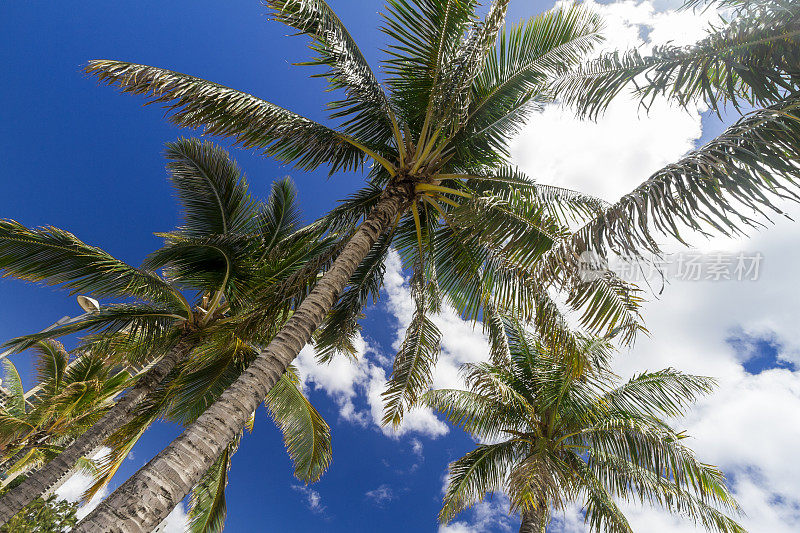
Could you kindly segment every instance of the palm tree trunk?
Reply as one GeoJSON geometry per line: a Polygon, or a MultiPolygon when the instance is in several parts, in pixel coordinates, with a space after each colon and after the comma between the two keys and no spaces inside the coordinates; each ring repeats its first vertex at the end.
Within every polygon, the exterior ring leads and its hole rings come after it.
{"type": "Polygon", "coordinates": [[[77,461],[98,449],[112,433],[131,419],[136,406],[151,393],[175,366],[187,357],[196,343],[186,333],[174,348],[140,378],[136,382],[114,406],[96,423],[50,462],[28,476],[25,481],[0,498],[0,525],[4,524],[11,518],[38,497],[44,494],[70,474],[77,461]]]}
{"type": "Polygon", "coordinates": [[[521,525],[518,533],[546,533],[548,522],[549,524],[549,510],[547,504],[540,504],[538,509],[523,511],[521,514],[521,525]]]}
{"type": "Polygon", "coordinates": [[[380,200],[325,274],[276,336],[231,386],[192,424],[166,448],[116,490],[74,529],[74,533],[101,532],[149,532],[160,523],[191,490],[203,474],[240,430],[246,421],[311,337],[335,303],[352,275],[378,238],[389,228],[396,218],[409,204],[413,189],[404,184],[391,184],[384,192],[380,200]]]}

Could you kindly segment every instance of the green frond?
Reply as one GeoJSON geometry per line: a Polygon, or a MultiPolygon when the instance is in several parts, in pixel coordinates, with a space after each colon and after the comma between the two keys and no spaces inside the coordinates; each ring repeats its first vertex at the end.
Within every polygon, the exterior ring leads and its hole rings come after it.
{"type": "Polygon", "coordinates": [[[26,411],[26,406],[21,378],[14,364],[8,359],[3,360],[4,371],[2,383],[5,388],[9,391],[10,395],[6,398],[2,409],[6,411],[13,417],[21,417],[25,415],[26,411]]]}
{"type": "Polygon", "coordinates": [[[265,205],[261,207],[258,217],[258,225],[262,243],[263,257],[298,230],[301,218],[301,214],[296,200],[297,192],[291,179],[287,177],[272,183],[270,194],[265,205]]]}
{"type": "Polygon", "coordinates": [[[699,99],[718,113],[728,101],[737,107],[743,104],[750,106],[767,106],[800,89],[800,46],[800,7],[796,2],[778,0],[767,2],[752,2],[737,11],[732,21],[719,27],[710,27],[706,38],[691,46],[681,47],[670,44],[655,47],[650,56],[642,56],[638,50],[609,53],[577,69],[565,69],[550,89],[565,102],[575,107],[579,115],[595,117],[605,110],[614,97],[626,87],[634,85],[637,96],[646,107],[658,96],[664,95],[684,105],[699,99]]]}
{"type": "Polygon", "coordinates": [[[188,531],[192,533],[219,533],[223,532],[227,511],[225,491],[228,480],[228,472],[231,460],[232,446],[228,446],[205,473],[198,484],[193,488],[190,498],[190,510],[188,514],[189,527],[188,531]]]}
{"type": "Polygon", "coordinates": [[[190,424],[218,399],[221,394],[235,381],[257,354],[254,349],[240,339],[224,333],[213,336],[194,350],[189,361],[181,370],[180,374],[174,378],[169,391],[171,399],[168,415],[170,419],[186,425],[190,424]]]}
{"type": "Polygon", "coordinates": [[[386,51],[389,57],[384,63],[384,68],[388,76],[387,83],[401,118],[414,133],[421,132],[433,88],[446,65],[455,60],[462,38],[470,25],[477,2],[473,0],[388,0],[383,16],[385,21],[380,30],[391,39],[386,51]]]}
{"type": "Polygon", "coordinates": [[[168,308],[163,308],[142,304],[114,304],[102,308],[99,312],[87,315],[81,320],[43,332],[17,337],[6,342],[6,346],[12,347],[16,352],[29,348],[46,339],[68,335],[84,331],[93,332],[101,331],[111,333],[118,332],[124,329],[132,336],[136,337],[140,335],[144,338],[151,338],[162,335],[170,327],[185,320],[183,316],[176,314],[175,310],[168,308]]]}
{"type": "Polygon", "coordinates": [[[524,427],[524,417],[528,414],[509,402],[501,402],[482,394],[454,389],[428,390],[420,399],[420,403],[440,413],[452,424],[461,428],[475,437],[484,440],[494,440],[500,437],[508,437],[506,430],[518,431],[524,427]]]}
{"type": "Polygon", "coordinates": [[[168,161],[167,168],[176,194],[182,207],[183,223],[177,232],[189,237],[207,237],[213,235],[246,232],[255,218],[254,203],[250,197],[247,183],[239,168],[226,151],[208,141],[204,142],[197,139],[179,139],[178,141],[166,143],[165,155],[168,161]]]}
{"type": "Polygon", "coordinates": [[[62,285],[75,293],[88,293],[93,295],[123,298],[131,296],[147,300],[172,303],[180,305],[180,301],[165,282],[154,273],[132,267],[117,259],[100,249],[86,244],[70,233],[51,226],[34,229],[28,229],[14,220],[0,220],[0,267],[3,275],[34,282],[43,282],[49,285],[62,285]]]}
{"type": "Polygon", "coordinates": [[[265,405],[276,424],[282,432],[286,449],[294,464],[295,475],[299,480],[309,483],[317,481],[327,469],[332,459],[330,427],[306,398],[300,389],[294,371],[290,368],[270,391],[265,399],[265,405]]]}
{"type": "Polygon", "coordinates": [[[37,359],[36,363],[37,371],[37,379],[40,385],[42,385],[49,391],[56,391],[60,390],[64,372],[67,366],[69,355],[66,351],[61,343],[52,339],[47,339],[37,343],[33,348],[37,353],[37,359]]]}
{"type": "Polygon", "coordinates": [[[324,164],[329,166],[331,172],[358,168],[363,160],[363,153],[342,139],[338,132],[259,98],[203,79],[159,68],[112,60],[91,60],[86,68],[86,72],[96,76],[99,81],[119,87],[121,91],[150,97],[150,103],[164,103],[171,122],[182,127],[203,127],[206,134],[230,137],[245,148],[252,148],[286,163],[291,163],[302,170],[312,170],[324,164]]]}
{"type": "Polygon", "coordinates": [[[419,286],[420,282],[412,280],[412,292],[416,301],[416,308],[402,344],[395,358],[391,376],[382,395],[384,403],[384,413],[381,424],[399,426],[404,413],[415,404],[430,386],[432,379],[433,369],[438,358],[440,347],[441,333],[428,315],[429,311],[425,301],[424,288],[419,286]]]}
{"type": "Polygon", "coordinates": [[[574,65],[601,40],[602,19],[583,6],[572,5],[548,11],[501,32],[497,46],[491,48],[472,87],[471,103],[462,129],[452,144],[463,160],[493,161],[497,155],[508,157],[508,139],[513,138],[538,106],[550,99],[546,91],[549,78],[566,66],[574,65]]]}
{"type": "Polygon", "coordinates": [[[444,523],[451,521],[458,513],[481,501],[485,494],[497,491],[502,487],[511,466],[517,458],[520,452],[518,443],[512,439],[498,444],[480,445],[461,458],[451,463],[449,467],[447,483],[442,509],[439,514],[439,519],[444,523]]]}
{"type": "Polygon", "coordinates": [[[673,369],[668,368],[654,372],[646,372],[633,376],[630,380],[616,388],[607,392],[597,399],[598,408],[640,413],[644,415],[674,417],[683,415],[688,407],[695,402],[700,395],[708,395],[713,389],[717,381],[708,377],[689,375],[673,369]]]}
{"type": "Polygon", "coordinates": [[[467,117],[471,100],[473,83],[480,73],[486,57],[496,46],[499,34],[504,26],[506,13],[510,0],[493,0],[484,19],[480,21],[472,19],[465,29],[467,33],[456,48],[453,57],[448,61],[439,65],[438,75],[434,80],[428,105],[433,117],[433,122],[443,128],[454,131],[462,127],[467,117]]]}
{"type": "Polygon", "coordinates": [[[304,65],[321,66],[328,69],[321,75],[328,79],[331,88],[344,90],[345,98],[330,103],[328,107],[333,111],[332,118],[346,119],[343,125],[344,131],[362,142],[372,146],[386,145],[392,135],[390,103],[369,65],[352,37],[330,6],[323,0],[266,0],[266,4],[273,10],[273,18],[288,25],[311,38],[310,47],[315,57],[304,65]]]}

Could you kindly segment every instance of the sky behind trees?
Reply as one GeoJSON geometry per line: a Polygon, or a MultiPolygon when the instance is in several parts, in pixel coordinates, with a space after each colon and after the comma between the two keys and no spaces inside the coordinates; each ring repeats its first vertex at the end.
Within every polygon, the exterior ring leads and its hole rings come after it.
{"type": "MultiPolygon", "coordinates": [[[[93,58],[121,59],[174,69],[250,92],[318,120],[324,120],[325,81],[309,78],[310,69],[290,65],[309,56],[302,38],[286,38],[287,28],[268,21],[258,0],[173,2],[6,2],[0,8],[6,30],[0,34],[0,58],[6,67],[0,86],[0,162],[4,171],[0,215],[30,226],[55,224],[135,265],[160,242],[152,233],[173,228],[178,218],[164,170],[163,143],[191,133],[168,125],[156,106],[142,108],[142,100],[99,85],[81,73],[82,64],[93,58]]],[[[749,516],[744,522],[752,531],[795,531],[800,523],[800,469],[792,456],[800,434],[800,334],[795,326],[800,289],[795,281],[797,226],[781,219],[775,227],[748,240],[694,241],[700,250],[763,252],[765,266],[757,282],[673,282],[644,309],[652,338],[643,338],[616,362],[621,375],[671,366],[720,378],[722,389],[699,406],[685,422],[700,457],[721,466],[733,478],[735,491],[749,516]]],[[[383,298],[364,322],[361,363],[338,361],[326,367],[316,365],[309,347],[298,360],[313,402],[333,427],[334,464],[321,482],[307,488],[294,480],[279,435],[261,409],[253,435],[246,436],[233,462],[229,483],[227,532],[259,531],[268,523],[276,531],[435,531],[446,464],[472,447],[472,441],[422,410],[411,415],[397,435],[380,428],[379,394],[397,341],[409,319],[412,306],[397,261],[390,264],[383,298]]],[[[598,124],[580,123],[559,107],[546,108],[517,139],[513,158],[528,174],[543,182],[574,187],[613,200],[662,166],[723,129],[719,119],[658,104],[649,115],[620,100],[598,124]]],[[[668,0],[597,3],[596,7],[608,18],[609,46],[646,45],[671,39],[686,43],[700,36],[705,21],[696,14],[670,11],[681,2],[668,0]]],[[[313,220],[358,186],[360,175],[298,172],[247,151],[233,150],[256,195],[266,197],[271,181],[289,174],[295,181],[306,222],[313,220]]],[[[81,313],[73,298],[58,290],[1,279],[0,340],[40,329],[62,317],[81,313]]],[[[484,339],[450,312],[437,320],[445,338],[435,386],[457,385],[457,365],[486,356],[484,339]]],[[[376,66],[384,40],[378,30],[380,1],[335,0],[330,3],[352,31],[368,59],[376,66]]],[[[447,533],[500,532],[516,526],[499,497],[463,514],[447,533]]],[[[161,424],[148,431],[112,485],[117,485],[177,434],[177,428],[161,424]]],[[[642,531],[693,531],[691,527],[651,510],[632,510],[632,524],[648,524],[642,531]]],[[[524,0],[512,3],[509,22],[549,9],[551,2],[524,0]]],[[[554,531],[583,531],[576,511],[559,518],[554,531]]],[[[28,388],[33,378],[26,354],[14,356],[28,388]]],[[[179,510],[172,516],[174,527],[182,521],[179,510]]],[[[64,488],[77,493],[78,482],[64,488]]]]}

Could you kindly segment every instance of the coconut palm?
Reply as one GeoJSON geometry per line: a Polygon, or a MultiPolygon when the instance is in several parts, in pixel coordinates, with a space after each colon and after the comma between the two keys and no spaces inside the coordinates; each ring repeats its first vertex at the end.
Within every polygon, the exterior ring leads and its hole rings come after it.
{"type": "Polygon", "coordinates": [[[0,445],[5,476],[2,484],[3,488],[19,476],[51,459],[63,450],[64,446],[94,425],[113,404],[114,397],[128,386],[131,376],[127,371],[110,368],[100,357],[89,355],[77,358],[69,365],[69,355],[59,341],[47,340],[36,343],[38,390],[33,394],[25,394],[19,374],[12,362],[5,360],[5,381],[9,386],[9,395],[0,409],[0,445]]]}
{"type": "Polygon", "coordinates": [[[483,443],[450,465],[446,491],[439,519],[445,523],[489,494],[503,492],[509,497],[511,510],[521,515],[521,533],[545,532],[552,513],[572,503],[582,504],[586,522],[592,531],[627,532],[633,531],[616,503],[621,500],[661,506],[673,513],[680,514],[711,530],[740,533],[745,531],[723,512],[738,513],[738,506],[727,489],[723,474],[715,467],[700,462],[684,443],[685,433],[676,431],[663,419],[681,416],[699,395],[710,393],[714,382],[710,378],[688,375],[672,369],[642,373],[623,383],[608,369],[612,350],[607,340],[587,337],[581,339],[580,359],[572,360],[551,354],[546,345],[517,321],[504,319],[505,341],[493,345],[501,355],[494,354],[491,363],[467,364],[461,371],[468,390],[446,389],[428,391],[423,401],[483,443]]]}
{"type": "MultiPolygon", "coordinates": [[[[417,312],[397,361],[387,397],[395,423],[429,381],[428,370],[435,359],[438,334],[426,313],[436,310],[441,288],[460,310],[473,317],[492,307],[526,306],[539,324],[556,322],[559,316],[545,296],[547,287],[566,289],[571,306],[583,309],[583,325],[614,331],[636,312],[629,289],[609,275],[587,284],[574,279],[580,250],[618,240],[635,242],[651,219],[669,226],[673,205],[694,205],[692,216],[728,203],[728,194],[753,206],[770,206],[777,184],[796,176],[800,135],[793,109],[741,124],[710,146],[705,155],[689,157],[660,174],[659,188],[670,191],[692,177],[692,194],[675,199],[669,193],[652,202],[640,190],[600,213],[576,235],[548,234],[551,210],[540,208],[545,197],[562,206],[578,196],[564,191],[546,190],[507,169],[508,141],[539,104],[558,96],[550,88],[566,66],[572,66],[599,40],[600,20],[579,6],[552,11],[503,32],[507,0],[494,1],[483,18],[475,16],[475,0],[389,0],[382,30],[390,38],[385,84],[379,83],[354,40],[330,7],[323,0],[268,0],[275,18],[311,38],[312,65],[322,66],[333,89],[343,90],[346,96],[329,104],[339,128],[328,127],[254,96],[200,78],[150,66],[111,60],[92,60],[86,70],[105,82],[164,104],[171,120],[179,126],[200,127],[304,170],[326,165],[331,172],[358,169],[366,159],[374,162],[367,175],[368,187],[353,196],[340,214],[351,226],[364,219],[322,278],[275,339],[231,388],[174,442],[95,510],[78,530],[134,530],[154,526],[185,494],[240,430],[252,410],[327,317],[367,257],[380,257],[381,238],[403,248],[407,266],[418,265],[413,285],[417,312]],[[765,159],[779,174],[765,176],[760,165],[765,159]],[[478,232],[476,224],[490,219],[492,232],[478,232]],[[746,162],[743,151],[764,155],[746,162]],[[468,239],[473,238],[482,246],[473,250],[468,239]],[[695,176],[709,174],[708,183],[695,176]],[[703,157],[715,164],[697,163],[703,157]]],[[[370,294],[368,277],[356,295],[370,294]]],[[[361,273],[379,270],[380,262],[374,262],[361,273]]],[[[746,218],[728,222],[734,228],[746,218]]]]}
{"type": "MultiPolygon", "coordinates": [[[[242,364],[242,355],[219,359],[221,348],[209,350],[209,346],[225,347],[233,334],[240,343],[268,341],[288,314],[292,299],[301,296],[316,276],[316,268],[307,273],[307,264],[325,254],[333,241],[321,238],[314,228],[299,228],[293,186],[286,180],[275,183],[268,202],[262,205],[252,201],[242,174],[224,151],[208,143],[182,139],[167,146],[168,170],[183,210],[183,226],[163,235],[166,244],[148,257],[143,268],[134,268],[56,228],[28,229],[13,221],[0,221],[0,265],[7,275],[33,281],[41,281],[96,295],[130,299],[126,302],[107,306],[80,321],[42,333],[20,337],[10,343],[20,351],[46,338],[84,331],[97,332],[86,348],[93,354],[104,354],[109,363],[124,357],[124,363],[140,368],[151,364],[113,408],[45,466],[34,473],[0,500],[0,517],[4,522],[67,475],[78,461],[90,454],[115,432],[139,416],[137,407],[159,389],[164,380],[171,381],[196,352],[198,360],[219,367],[221,359],[234,366],[242,364]],[[271,305],[264,305],[263,295],[256,309],[252,305],[254,295],[270,294],[271,305]],[[183,293],[192,291],[195,303],[190,305],[183,293]],[[244,330],[239,321],[255,323],[244,330]],[[154,272],[163,268],[165,278],[154,272]]],[[[137,433],[118,446],[129,449],[150,423],[141,423],[137,433]]],[[[219,381],[236,379],[225,364],[219,381]]],[[[214,394],[211,388],[193,399],[199,404],[214,394]]],[[[111,462],[105,473],[113,475],[119,462],[111,462]]],[[[155,409],[148,420],[154,421],[160,413],[155,409]]],[[[200,371],[195,381],[209,378],[200,371]]]]}

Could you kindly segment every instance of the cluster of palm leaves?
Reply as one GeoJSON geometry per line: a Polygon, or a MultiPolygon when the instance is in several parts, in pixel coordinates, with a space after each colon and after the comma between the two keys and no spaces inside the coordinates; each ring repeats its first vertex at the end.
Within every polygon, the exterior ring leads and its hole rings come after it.
{"type": "MultiPolygon", "coordinates": [[[[470,408],[458,394],[428,393],[442,335],[432,319],[445,304],[483,327],[492,341],[493,366],[467,370],[476,397],[498,398],[514,425],[493,428],[454,418],[479,436],[513,431],[502,465],[448,494],[443,519],[498,487],[508,491],[529,528],[546,528],[546,510],[585,496],[587,518],[594,528],[625,532],[627,526],[610,498],[635,494],[726,532],[737,527],[713,507],[735,508],[718,472],[696,462],[659,417],[674,415],[709,384],[700,379],[669,372],[631,384],[618,405],[603,398],[614,393],[603,344],[586,336],[631,343],[642,327],[639,290],[606,270],[588,279],[578,274],[583,251],[643,256],[661,251],[657,239],[665,235],[684,242],[687,232],[734,234],[761,223],[781,198],[797,199],[800,155],[799,65],[800,3],[787,0],[717,1],[732,12],[731,20],[709,29],[709,37],[690,47],[662,46],[645,57],[636,50],[585,60],[602,39],[602,19],[581,5],[565,5],[506,28],[507,0],[494,0],[481,18],[477,0],[387,0],[381,29],[389,40],[380,81],[340,19],[324,0],[265,0],[274,18],[309,39],[312,59],[339,98],[329,104],[332,128],[254,96],[196,77],[150,66],[111,60],[91,60],[86,70],[103,82],[164,105],[172,123],[224,137],[302,170],[363,171],[366,184],[311,226],[299,229],[290,184],[279,181],[265,206],[251,200],[239,171],[219,149],[191,140],[168,146],[171,176],[184,210],[184,223],[137,270],[55,228],[30,230],[10,220],[0,223],[0,269],[19,278],[62,285],[75,291],[121,300],[74,324],[12,342],[20,350],[58,335],[90,331],[81,349],[110,363],[145,366],[125,395],[99,422],[0,501],[0,518],[6,519],[51,486],[100,443],[113,449],[99,469],[104,484],[145,429],[160,416],[186,424],[186,431],[118,489],[77,527],[79,531],[152,529],[192,490],[197,508],[216,508],[231,456],[263,399],[284,433],[300,479],[315,480],[329,463],[328,428],[299,392],[290,364],[304,345],[313,341],[321,361],[352,353],[365,306],[380,296],[387,253],[395,248],[409,271],[415,311],[384,394],[386,424],[399,424],[408,410],[425,401],[448,413],[470,408]],[[645,107],[658,96],[686,105],[700,99],[720,114],[725,105],[754,108],[716,139],[656,173],[613,205],[579,192],[541,184],[509,165],[509,141],[543,104],[560,101],[591,119],[629,87],[645,107]],[[507,314],[524,323],[510,340],[507,314]]],[[[219,529],[221,512],[199,520],[219,529]]]]}
{"type": "MultiPolygon", "coordinates": [[[[183,140],[167,145],[170,176],[183,210],[183,224],[172,232],[160,234],[166,243],[147,258],[142,268],[133,268],[57,228],[28,229],[12,221],[3,221],[0,236],[0,259],[7,274],[23,279],[48,282],[99,296],[126,298],[124,302],[106,305],[75,323],[9,341],[18,351],[32,346],[39,351],[39,390],[27,400],[16,368],[7,360],[5,382],[11,388],[2,408],[3,455],[8,462],[4,484],[60,455],[66,446],[78,452],[80,465],[96,478],[83,497],[88,500],[108,483],[146,429],[159,418],[189,424],[245,369],[256,353],[255,346],[268,341],[290,311],[292,299],[301,297],[317,273],[317,264],[336,244],[312,227],[300,228],[294,190],[289,180],[276,181],[267,202],[260,204],[252,199],[242,174],[221,148],[194,140],[183,140]],[[72,362],[61,344],[49,338],[87,331],[72,362]],[[121,404],[112,408],[116,396],[127,387],[126,401],[143,391],[136,403],[128,401],[121,417],[102,417],[120,410],[121,404]],[[102,445],[109,449],[94,461],[86,459],[102,445]],[[253,303],[266,293],[274,300],[270,306],[253,303]],[[156,368],[162,371],[161,379],[151,379],[156,368]],[[101,427],[106,428],[92,439],[86,438],[101,427]],[[185,294],[194,294],[195,303],[190,305],[185,294]]],[[[308,482],[317,480],[331,462],[330,428],[304,396],[294,369],[290,367],[263,401],[282,433],[298,479],[308,482]]],[[[190,517],[196,531],[221,531],[225,513],[224,493],[226,474],[237,443],[232,443],[207,471],[194,490],[190,517]]],[[[73,465],[64,465],[63,477],[73,465]]]]}
{"type": "Polygon", "coordinates": [[[621,384],[609,368],[613,347],[607,339],[580,337],[579,347],[571,359],[552,352],[544,342],[517,320],[501,317],[504,336],[494,341],[492,362],[465,365],[462,374],[468,390],[431,390],[422,401],[483,443],[451,464],[440,520],[447,522],[488,494],[501,491],[509,497],[511,509],[522,516],[521,532],[544,532],[552,515],[575,503],[581,504],[587,524],[594,531],[625,533],[633,531],[616,501],[655,505],[693,520],[709,530],[741,533],[745,530],[723,512],[740,513],[719,469],[699,461],[683,441],[687,435],[672,429],[663,419],[682,416],[697,396],[711,392],[714,382],[710,378],[688,375],[672,369],[642,373],[621,384]]]}

